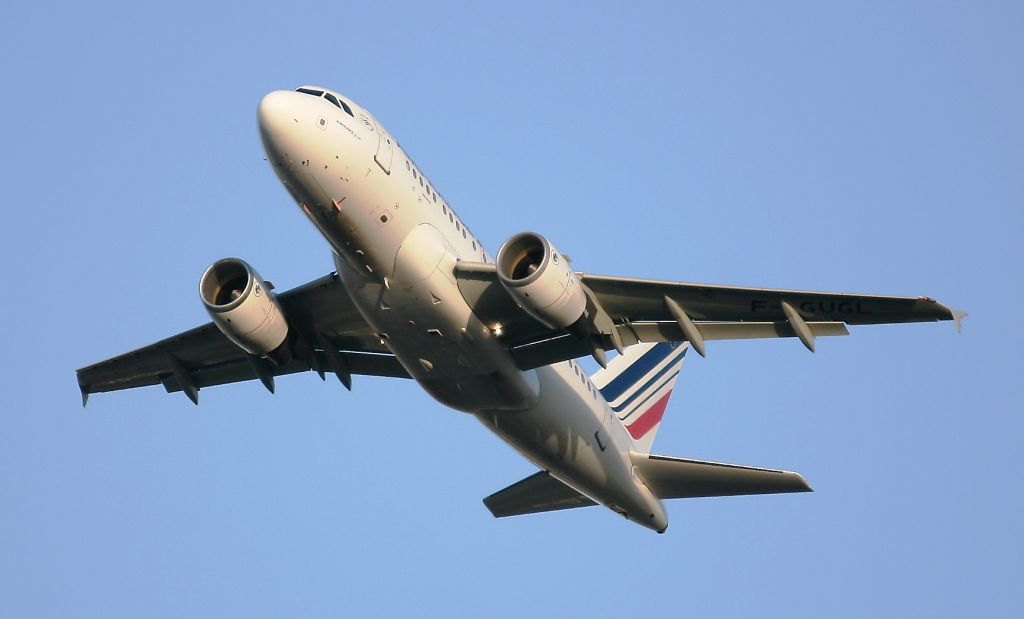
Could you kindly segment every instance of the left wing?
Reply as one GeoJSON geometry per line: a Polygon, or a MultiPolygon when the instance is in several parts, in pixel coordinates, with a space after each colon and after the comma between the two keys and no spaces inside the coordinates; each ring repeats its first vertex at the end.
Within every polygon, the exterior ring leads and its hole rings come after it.
{"type": "Polygon", "coordinates": [[[334,372],[346,387],[351,387],[351,374],[360,374],[409,378],[408,374],[359,315],[336,275],[332,274],[280,294],[277,298],[294,336],[295,355],[286,363],[276,366],[261,358],[250,355],[225,337],[212,322],[136,350],[78,370],[77,375],[84,406],[89,394],[160,384],[169,392],[183,391],[196,403],[199,389],[214,385],[258,379],[273,393],[275,376],[314,370],[323,378],[326,371],[334,372]]]}
{"type": "Polygon", "coordinates": [[[494,263],[458,263],[455,272],[460,290],[478,317],[487,325],[501,325],[502,336],[523,370],[590,354],[603,358],[603,350],[628,346],[639,342],[688,341],[703,355],[706,340],[788,337],[797,337],[813,352],[816,336],[848,335],[847,325],[959,320],[967,314],[955,311],[930,298],[834,293],[661,281],[578,273],[587,297],[587,313],[597,327],[595,339],[588,341],[563,331],[549,329],[525,313],[504,289],[498,279],[494,263]],[[602,350],[600,355],[594,353],[595,346],[602,350]]]}

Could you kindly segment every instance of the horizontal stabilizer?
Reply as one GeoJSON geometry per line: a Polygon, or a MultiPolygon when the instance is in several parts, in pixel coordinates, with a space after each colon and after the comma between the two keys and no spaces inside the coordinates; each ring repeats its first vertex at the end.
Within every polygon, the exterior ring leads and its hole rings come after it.
{"type": "Polygon", "coordinates": [[[483,502],[495,517],[501,517],[558,510],[596,505],[593,501],[550,475],[547,471],[541,471],[485,498],[483,502]]]}
{"type": "Polygon", "coordinates": [[[801,492],[811,492],[811,488],[800,474],[794,472],[646,454],[632,454],[632,459],[639,475],[654,494],[661,499],[801,492]]]}

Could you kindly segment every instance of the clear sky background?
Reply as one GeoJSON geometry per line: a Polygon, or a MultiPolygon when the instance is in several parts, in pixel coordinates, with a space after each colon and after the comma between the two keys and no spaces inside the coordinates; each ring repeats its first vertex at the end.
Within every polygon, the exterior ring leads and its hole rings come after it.
{"type": "Polygon", "coordinates": [[[0,617],[447,616],[1020,616],[1022,569],[1021,249],[1024,154],[1024,11],[1019,3],[488,3],[208,3],[67,3],[8,3],[0,12],[2,164],[3,370],[0,374],[0,617]],[[708,359],[688,358],[654,450],[661,453],[797,470],[816,488],[815,494],[673,501],[668,533],[662,537],[597,508],[495,521],[479,499],[535,470],[471,418],[439,406],[410,382],[357,377],[352,394],[311,374],[282,378],[273,397],[257,383],[206,389],[199,407],[158,387],[95,397],[83,411],[73,370],[207,321],[195,288],[205,266],[222,256],[242,256],[283,290],[331,271],[329,250],[288,197],[263,158],[254,115],[264,92],[318,83],[349,94],[382,120],[493,253],[511,234],[530,228],[548,236],[586,272],[678,280],[935,297],[970,314],[959,337],[950,323],[851,328],[851,337],[822,340],[813,356],[794,340],[710,343],[708,359]]]}

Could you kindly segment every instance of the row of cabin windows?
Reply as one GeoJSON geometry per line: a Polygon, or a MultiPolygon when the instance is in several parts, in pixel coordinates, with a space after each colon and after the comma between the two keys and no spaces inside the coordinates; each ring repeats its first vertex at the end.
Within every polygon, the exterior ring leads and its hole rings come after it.
{"type": "Polygon", "coordinates": [[[587,377],[575,360],[571,360],[569,362],[577,376],[595,399],[597,399],[597,390],[592,383],[587,377]]]}
{"type": "MultiPolygon", "coordinates": [[[[353,112],[346,102],[325,91],[300,87],[295,90],[298,92],[317,97],[322,97],[337,107],[354,117],[353,112]]],[[[431,198],[434,203],[438,203],[438,197],[436,192],[424,178],[408,160],[405,161],[407,170],[411,171],[413,178],[418,180],[421,187],[429,198],[431,198]]],[[[442,202],[442,212],[448,215],[450,222],[454,223],[456,230],[461,232],[464,239],[470,240],[466,229],[459,221],[455,220],[451,212],[449,212],[446,205],[442,202]]],[[[479,249],[475,238],[471,240],[474,252],[479,249]]],[[[486,261],[486,256],[483,252],[482,248],[480,248],[482,259],[486,261]]]]}
{"type": "Polygon", "coordinates": [[[436,191],[432,189],[429,183],[425,183],[423,176],[417,173],[415,167],[411,166],[411,163],[407,160],[406,162],[407,170],[411,170],[414,179],[418,179],[421,188],[425,189],[426,195],[432,198],[433,202],[437,203],[438,201],[436,191]]]}
{"type": "MultiPolygon", "coordinates": [[[[478,247],[477,240],[469,238],[469,234],[467,229],[459,220],[455,219],[453,214],[442,199],[441,204],[442,212],[447,215],[451,223],[453,223],[457,231],[461,232],[464,239],[471,240],[473,251],[481,251],[481,259],[486,260],[482,247],[478,247]]],[[[411,171],[413,178],[418,180],[420,185],[425,191],[427,196],[431,197],[433,202],[437,204],[438,200],[436,191],[432,188],[429,182],[425,182],[423,175],[413,166],[409,160],[406,160],[407,171],[411,171]]]]}
{"type": "Polygon", "coordinates": [[[295,91],[317,97],[322,97],[340,109],[342,109],[351,116],[354,117],[353,111],[345,101],[338,98],[334,95],[328,92],[300,87],[295,91]]]}

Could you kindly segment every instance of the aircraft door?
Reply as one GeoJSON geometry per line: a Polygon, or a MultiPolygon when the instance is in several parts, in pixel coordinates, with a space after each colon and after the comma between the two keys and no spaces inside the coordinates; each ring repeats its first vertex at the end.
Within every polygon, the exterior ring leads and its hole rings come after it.
{"type": "Polygon", "coordinates": [[[374,160],[378,165],[386,174],[390,175],[390,168],[393,156],[393,139],[374,119],[363,113],[360,113],[360,118],[366,126],[376,133],[378,140],[374,160]]]}
{"type": "Polygon", "coordinates": [[[390,167],[393,155],[393,149],[392,138],[385,131],[381,130],[379,125],[377,126],[378,142],[377,150],[374,159],[386,174],[390,175],[390,167]]]}

